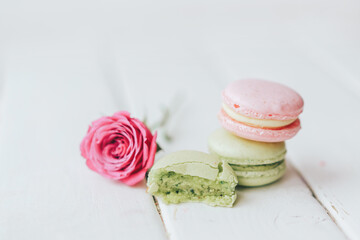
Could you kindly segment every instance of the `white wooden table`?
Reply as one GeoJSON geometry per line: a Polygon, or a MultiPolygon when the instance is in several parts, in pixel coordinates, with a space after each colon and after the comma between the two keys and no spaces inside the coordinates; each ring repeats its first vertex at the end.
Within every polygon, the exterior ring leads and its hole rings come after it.
{"type": "Polygon", "coordinates": [[[360,1],[282,0],[269,1],[259,0],[244,2],[232,0],[221,1],[189,0],[175,2],[165,1],[100,1],[68,0],[56,2],[43,0],[25,1],[1,1],[0,8],[0,239],[122,239],[360,239],[360,140],[360,1]],[[166,131],[174,138],[170,143],[165,140],[164,131],[160,130],[159,142],[167,152],[184,149],[207,151],[207,136],[219,126],[216,115],[221,105],[220,92],[230,81],[247,77],[256,77],[278,81],[296,89],[305,99],[305,110],[301,117],[303,129],[296,137],[287,143],[289,168],[284,178],[275,184],[260,188],[238,188],[238,201],[233,208],[215,208],[200,204],[163,205],[160,200],[157,208],[152,197],[145,192],[145,183],[133,188],[105,179],[89,170],[80,154],[79,145],[91,121],[103,115],[109,115],[119,110],[127,110],[140,119],[147,115],[152,123],[160,118],[163,108],[172,107],[172,116],[166,131]]]}

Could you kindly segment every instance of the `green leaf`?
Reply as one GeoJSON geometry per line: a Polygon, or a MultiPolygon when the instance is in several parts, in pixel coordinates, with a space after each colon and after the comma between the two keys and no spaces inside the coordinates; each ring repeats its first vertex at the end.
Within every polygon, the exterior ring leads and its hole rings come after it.
{"type": "Polygon", "coordinates": [[[162,150],[162,149],[158,143],[156,143],[157,145],[156,153],[162,150]]]}

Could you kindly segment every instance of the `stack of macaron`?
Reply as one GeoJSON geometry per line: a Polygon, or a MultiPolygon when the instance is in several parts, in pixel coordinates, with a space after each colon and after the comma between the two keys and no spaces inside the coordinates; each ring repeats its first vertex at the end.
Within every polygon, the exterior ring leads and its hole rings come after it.
{"type": "Polygon", "coordinates": [[[284,141],[293,137],[300,129],[300,121],[298,117],[303,109],[303,101],[300,95],[288,87],[277,83],[261,80],[239,80],[228,85],[222,94],[223,104],[219,117],[222,127],[211,134],[208,141],[210,154],[190,150],[173,152],[158,160],[151,169],[148,175],[147,184],[149,193],[162,199],[165,203],[202,202],[214,206],[232,207],[236,198],[235,186],[261,186],[274,182],[283,176],[286,168],[285,159],[286,150],[284,141]]]}
{"type": "Polygon", "coordinates": [[[278,83],[263,80],[251,79],[234,81],[226,87],[222,94],[223,103],[222,108],[218,116],[223,129],[219,129],[210,135],[208,144],[210,152],[218,156],[221,160],[225,160],[232,167],[238,178],[238,184],[244,186],[259,186],[268,184],[277,180],[283,176],[285,172],[285,156],[286,150],[284,141],[294,137],[301,128],[298,116],[302,113],[304,103],[302,97],[296,92],[288,87],[278,83]]]}

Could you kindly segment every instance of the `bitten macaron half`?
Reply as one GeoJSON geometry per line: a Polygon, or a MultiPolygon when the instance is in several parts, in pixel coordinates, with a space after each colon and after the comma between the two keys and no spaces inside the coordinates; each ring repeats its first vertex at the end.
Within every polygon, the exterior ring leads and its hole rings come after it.
{"type": "Polygon", "coordinates": [[[147,191],[151,194],[161,198],[167,204],[171,203],[174,204],[184,202],[201,202],[213,206],[232,207],[236,197],[235,188],[237,184],[237,178],[232,168],[224,161],[222,161],[215,156],[209,154],[196,151],[191,151],[187,150],[174,152],[167,155],[157,161],[150,171],[147,182],[148,187],[147,191]]]}
{"type": "Polygon", "coordinates": [[[262,186],[273,182],[281,178],[284,174],[286,169],[285,160],[286,149],[284,142],[278,142],[270,143],[254,141],[242,138],[237,136],[222,128],[220,128],[212,133],[209,137],[208,144],[209,152],[215,155],[221,160],[226,161],[233,169],[238,179],[238,184],[242,186],[262,186]]]}
{"type": "Polygon", "coordinates": [[[302,112],[304,104],[302,97],[296,92],[290,88],[281,84],[269,81],[256,79],[246,79],[232,82],[222,91],[222,98],[223,102],[221,111],[218,115],[221,125],[228,130],[240,137],[256,141],[269,142],[281,142],[289,139],[295,136],[301,127],[298,117],[302,112]]]}

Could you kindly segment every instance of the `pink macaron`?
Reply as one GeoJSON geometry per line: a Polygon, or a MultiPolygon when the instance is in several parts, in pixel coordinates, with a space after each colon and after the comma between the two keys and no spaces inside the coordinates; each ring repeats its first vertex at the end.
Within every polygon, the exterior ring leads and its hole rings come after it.
{"type": "Polygon", "coordinates": [[[304,103],[302,97],[296,92],[290,88],[281,84],[269,81],[254,79],[237,80],[229,84],[222,93],[223,105],[222,109],[219,114],[219,119],[223,127],[228,130],[241,137],[252,140],[266,142],[279,142],[287,140],[295,136],[301,127],[298,117],[303,110],[304,103]]]}

